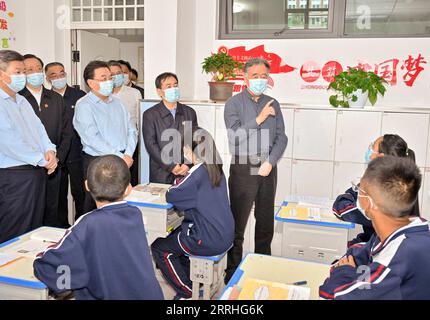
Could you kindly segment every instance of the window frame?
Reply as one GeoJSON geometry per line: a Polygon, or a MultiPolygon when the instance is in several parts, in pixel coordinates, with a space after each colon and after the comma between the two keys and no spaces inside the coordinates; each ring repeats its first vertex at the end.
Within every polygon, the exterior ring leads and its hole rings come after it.
{"type": "MultiPolygon", "coordinates": [[[[218,0],[218,40],[247,39],[267,39],[271,40],[284,39],[310,39],[339,38],[353,39],[354,38],[429,38],[430,34],[385,34],[381,33],[369,34],[346,34],[345,31],[347,0],[332,0],[333,4],[329,6],[328,25],[328,29],[309,29],[301,30],[293,29],[280,33],[281,30],[268,29],[266,30],[233,30],[233,0],[218,0]]],[[[312,8],[302,9],[305,12],[312,8]]],[[[309,11],[318,11],[317,9],[309,11]]]]}

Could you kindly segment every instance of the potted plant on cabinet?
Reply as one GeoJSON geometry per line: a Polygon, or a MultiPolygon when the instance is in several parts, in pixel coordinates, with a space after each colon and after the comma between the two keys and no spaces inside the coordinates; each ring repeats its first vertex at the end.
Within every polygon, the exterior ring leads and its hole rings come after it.
{"type": "Polygon", "coordinates": [[[348,68],[348,71],[345,71],[334,77],[334,81],[329,86],[329,90],[334,90],[337,94],[330,96],[329,103],[335,107],[346,107],[363,108],[367,102],[368,99],[373,106],[377,103],[378,95],[385,96],[387,81],[373,72],[371,71],[367,72],[361,69],[348,68]]]}
{"type": "Polygon", "coordinates": [[[235,71],[238,69],[243,67],[243,64],[234,60],[234,58],[226,53],[216,53],[204,59],[202,64],[202,68],[204,72],[213,76],[209,83],[210,91],[210,99],[214,101],[226,101],[232,96],[233,92],[234,83],[230,82],[227,82],[227,79],[236,77],[235,71]]]}

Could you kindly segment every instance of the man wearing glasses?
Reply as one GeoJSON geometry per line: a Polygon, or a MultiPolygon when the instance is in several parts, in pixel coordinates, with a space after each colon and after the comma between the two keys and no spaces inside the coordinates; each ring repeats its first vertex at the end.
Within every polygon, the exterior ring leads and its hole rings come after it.
{"type": "Polygon", "coordinates": [[[255,58],[250,60],[245,64],[244,71],[247,88],[237,95],[228,100],[225,106],[224,118],[228,134],[230,150],[232,157],[230,169],[229,185],[231,208],[235,221],[235,238],[233,248],[229,251],[225,282],[227,283],[241,261],[243,250],[244,233],[251,210],[254,204],[256,221],[255,232],[255,253],[271,255],[271,246],[274,230],[274,206],[277,182],[277,164],[285,150],[287,146],[288,139],[286,135],[283,118],[279,102],[264,94],[267,88],[270,70],[270,65],[265,59],[255,58]]]}
{"type": "MultiPolygon", "coordinates": [[[[58,217],[59,227],[65,228],[69,228],[68,213],[68,194],[69,176],[70,178],[71,193],[73,197],[75,205],[76,215],[79,216],[84,215],[83,208],[85,196],[82,163],[82,145],[79,136],[74,129],[71,143],[70,150],[61,169],[61,178],[59,196],[58,217]]],[[[52,62],[45,66],[45,73],[47,81],[51,84],[52,90],[62,96],[64,101],[68,118],[72,121],[74,115],[76,102],[87,94],[83,91],[68,85],[67,76],[64,65],[59,62],[52,62]]]]}
{"type": "MultiPolygon", "coordinates": [[[[132,123],[130,114],[118,98],[112,96],[114,84],[113,84],[111,72],[107,63],[100,61],[91,61],[84,70],[84,78],[85,82],[90,89],[89,93],[77,103],[74,116],[73,123],[75,129],[80,136],[83,147],[83,164],[84,178],[86,179],[87,171],[89,164],[98,157],[108,155],[116,155],[122,158],[126,163],[129,168],[133,165],[133,156],[137,143],[137,132],[135,127],[132,123]]],[[[84,209],[84,213],[94,210],[96,206],[91,194],[86,190],[84,209]]]]}
{"type": "Polygon", "coordinates": [[[430,300],[430,292],[428,285],[430,281],[430,237],[428,221],[420,217],[411,216],[411,208],[415,205],[421,184],[422,178],[420,171],[413,161],[409,159],[390,156],[384,156],[373,160],[368,167],[358,186],[353,186],[358,193],[357,208],[371,221],[376,233],[370,239],[367,243],[359,243],[350,247],[345,255],[332,266],[329,277],[320,288],[320,297],[326,299],[359,300],[430,300]]]}

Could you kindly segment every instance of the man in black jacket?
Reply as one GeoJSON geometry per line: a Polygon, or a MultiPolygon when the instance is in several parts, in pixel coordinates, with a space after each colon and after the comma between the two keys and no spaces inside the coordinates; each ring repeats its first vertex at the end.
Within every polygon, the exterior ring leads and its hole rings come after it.
{"type": "MultiPolygon", "coordinates": [[[[62,163],[61,173],[60,196],[58,212],[58,217],[61,228],[69,228],[68,213],[68,195],[69,175],[71,191],[74,201],[76,216],[80,216],[85,213],[83,208],[85,196],[84,187],[84,181],[82,157],[82,146],[80,138],[76,131],[72,130],[73,134],[71,141],[70,151],[64,163],[62,163]]],[[[77,101],[87,94],[83,91],[67,85],[67,75],[63,64],[58,62],[54,62],[46,65],[45,70],[46,78],[52,86],[52,90],[62,96],[64,101],[68,118],[72,121],[77,101]]]]}
{"type": "Polygon", "coordinates": [[[121,64],[122,69],[125,76],[125,85],[133,88],[138,90],[141,94],[143,99],[145,98],[144,89],[141,87],[132,82],[132,71],[133,69],[130,63],[126,61],[122,60],[117,61],[121,64]]]}
{"type": "Polygon", "coordinates": [[[177,149],[172,152],[181,155],[179,158],[171,157],[163,152],[164,148],[168,149],[172,141],[163,141],[163,132],[167,134],[166,130],[173,129],[177,132],[183,134],[186,128],[198,127],[196,112],[190,107],[182,104],[178,102],[179,98],[178,77],[172,73],[163,73],[157,77],[156,82],[157,93],[163,99],[160,103],[147,110],[143,115],[143,122],[142,129],[145,146],[150,156],[150,181],[154,183],[172,184],[177,176],[185,176],[190,168],[188,165],[184,164],[183,153],[180,141],[173,142],[173,147],[177,149]]]}
{"type": "MultiPolygon", "coordinates": [[[[36,114],[40,119],[45,128],[48,135],[53,144],[57,146],[57,157],[60,164],[64,164],[70,150],[72,135],[72,128],[70,119],[67,115],[65,105],[61,95],[46,89],[43,85],[44,81],[43,64],[42,60],[34,55],[29,54],[24,56],[24,61],[27,78],[27,87],[22,90],[20,94],[25,97],[32,106],[36,114]]],[[[57,217],[61,176],[61,170],[59,166],[56,172],[49,176],[47,185],[46,196],[46,204],[43,222],[44,225],[56,227],[60,225],[57,217]]]]}

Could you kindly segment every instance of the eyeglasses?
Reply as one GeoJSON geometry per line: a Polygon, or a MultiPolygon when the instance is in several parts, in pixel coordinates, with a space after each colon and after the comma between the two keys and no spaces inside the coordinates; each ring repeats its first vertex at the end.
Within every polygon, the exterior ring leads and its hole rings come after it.
{"type": "Polygon", "coordinates": [[[364,198],[368,198],[371,204],[371,208],[376,208],[376,207],[373,200],[368,194],[368,193],[361,188],[360,189],[359,185],[352,181],[351,180],[352,189],[355,193],[356,191],[358,195],[358,197],[364,198]]]}

